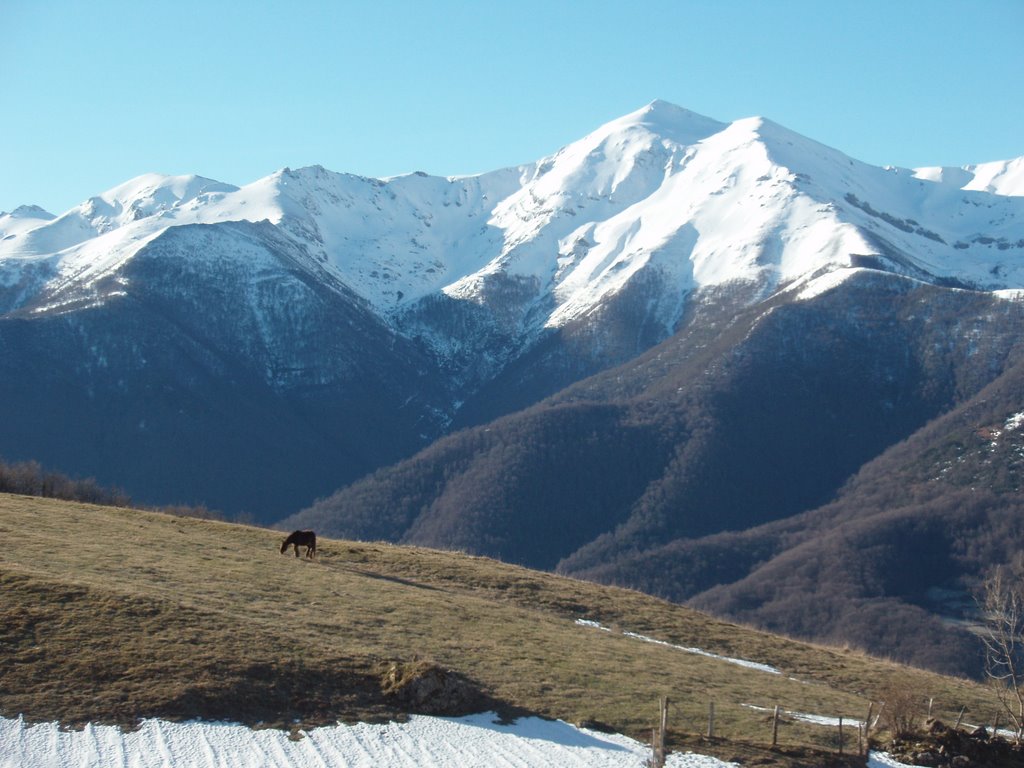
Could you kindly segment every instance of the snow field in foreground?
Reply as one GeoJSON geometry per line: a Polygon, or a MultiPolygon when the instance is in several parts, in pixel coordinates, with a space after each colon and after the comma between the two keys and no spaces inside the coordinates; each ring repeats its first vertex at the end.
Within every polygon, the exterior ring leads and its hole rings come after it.
{"type": "MultiPolygon", "coordinates": [[[[28,726],[20,719],[0,718],[0,768],[296,768],[310,766],[324,768],[641,768],[651,754],[648,747],[625,736],[593,732],[561,722],[528,717],[507,725],[498,724],[493,712],[459,718],[413,716],[405,723],[340,725],[314,729],[295,742],[280,730],[253,730],[238,724],[145,720],[137,731],[125,732],[114,726],[86,726],[82,731],[64,731],[54,722],[28,726]]],[[[667,768],[737,768],[737,764],[702,755],[675,753],[668,755],[667,768]]],[[[867,768],[888,768],[905,766],[883,753],[872,753],[867,768]]]]}
{"type": "MultiPolygon", "coordinates": [[[[592,732],[560,722],[527,717],[509,725],[498,724],[492,712],[456,719],[414,716],[406,723],[340,725],[310,730],[294,742],[281,730],[252,730],[242,725],[198,722],[178,723],[148,719],[135,732],[122,732],[118,727],[90,725],[80,731],[63,731],[55,724],[26,725],[21,719],[0,719],[0,768],[168,768],[297,768],[306,766],[360,768],[589,768],[640,768],[651,753],[645,745],[623,736],[592,732]]],[[[666,764],[672,768],[726,768],[733,765],[704,755],[672,754],[666,764]]]]}

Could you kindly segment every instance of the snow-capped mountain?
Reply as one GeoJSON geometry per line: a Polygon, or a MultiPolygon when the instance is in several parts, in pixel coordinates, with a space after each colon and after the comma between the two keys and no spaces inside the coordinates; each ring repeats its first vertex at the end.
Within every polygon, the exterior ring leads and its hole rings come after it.
{"type": "Polygon", "coordinates": [[[6,281],[24,263],[48,261],[51,273],[39,287],[41,296],[91,293],[101,277],[117,272],[151,241],[176,226],[267,220],[333,277],[364,299],[382,316],[397,318],[422,298],[439,294],[485,306],[493,283],[513,280],[523,287],[521,332],[535,333],[590,314],[642,272],[658,273],[666,293],[658,314],[668,329],[678,321],[682,296],[691,290],[741,281],[759,284],[763,293],[815,272],[865,263],[927,279],[947,278],[984,289],[1024,287],[1024,217],[1021,200],[1004,198],[1024,192],[1024,158],[957,169],[884,169],[868,166],[760,117],[722,124],[658,100],[531,165],[470,177],[439,178],[418,174],[379,180],[331,172],[319,167],[281,171],[240,188],[195,176],[142,176],[106,192],[51,220],[6,215],[0,253],[6,281]],[[38,224],[14,230],[6,217],[38,224]]]}
{"type": "MultiPolygon", "coordinates": [[[[869,166],[760,117],[722,123],[658,100],[531,164],[470,177],[402,176],[376,180],[314,167],[281,171],[240,187],[196,176],[142,175],[57,216],[26,207],[0,217],[0,340],[8,384],[6,409],[45,408],[44,390],[82,419],[98,403],[132,415],[131,429],[171,456],[177,399],[201,404],[213,386],[227,405],[236,390],[251,393],[252,415],[267,411],[264,395],[280,405],[278,438],[303,424],[302,445],[345,444],[307,493],[321,493],[429,442],[450,427],[506,413],[643,352],[680,329],[697,308],[714,303],[727,313],[765,301],[811,301],[867,270],[939,285],[985,291],[1024,289],[1024,197],[1020,196],[1022,159],[958,169],[886,169],[869,166]],[[373,448],[345,427],[357,407],[369,426],[403,413],[396,432],[381,431],[373,448]],[[164,434],[157,434],[143,404],[166,406],[164,434]],[[52,379],[50,390],[27,384],[32,367],[52,379]],[[335,421],[318,417],[312,402],[332,404],[335,421]],[[173,397],[152,398],[165,380],[175,381],[173,397]],[[296,397],[304,403],[302,418],[293,419],[296,397]]],[[[47,460],[117,482],[163,472],[166,460],[134,473],[124,468],[141,460],[122,434],[111,434],[106,461],[77,460],[73,449],[33,430],[28,420],[0,443],[0,454],[47,460]]],[[[202,491],[188,496],[238,509],[230,493],[202,491]]],[[[299,450],[294,461],[306,473],[316,461],[299,450]]],[[[191,440],[207,429],[197,415],[191,440]]],[[[269,467],[276,450],[267,445],[263,458],[269,467]]]]}

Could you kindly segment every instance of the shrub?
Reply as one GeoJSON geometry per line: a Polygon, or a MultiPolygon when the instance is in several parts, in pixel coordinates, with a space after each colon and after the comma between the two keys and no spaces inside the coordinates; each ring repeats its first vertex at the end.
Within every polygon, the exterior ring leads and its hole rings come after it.
{"type": "Polygon", "coordinates": [[[891,680],[882,693],[884,704],[880,715],[882,727],[890,731],[894,738],[905,738],[920,732],[926,712],[924,695],[905,679],[891,680]]]}

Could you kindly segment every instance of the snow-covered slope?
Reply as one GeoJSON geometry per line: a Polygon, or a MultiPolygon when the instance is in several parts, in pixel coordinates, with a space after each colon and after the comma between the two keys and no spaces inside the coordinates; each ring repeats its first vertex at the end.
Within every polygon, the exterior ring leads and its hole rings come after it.
{"type": "MultiPolygon", "coordinates": [[[[305,731],[297,741],[281,731],[250,729],[230,723],[143,721],[138,729],[127,733],[114,726],[88,725],[81,731],[66,731],[54,722],[28,726],[21,720],[0,718],[0,768],[45,765],[55,768],[90,768],[118,764],[141,767],[175,765],[203,768],[228,765],[240,768],[288,768],[313,764],[327,768],[458,768],[469,765],[530,766],[534,768],[639,768],[649,764],[650,747],[625,736],[591,731],[559,721],[523,718],[511,724],[500,721],[492,712],[458,718],[441,718],[415,715],[404,723],[338,725],[305,731]]],[[[738,764],[691,752],[670,752],[664,764],[670,768],[738,768],[738,764]]],[[[868,759],[869,768],[908,767],[884,753],[871,752],[868,759]]],[[[835,727],[827,717],[803,720],[835,727]]]]}
{"type": "Polygon", "coordinates": [[[54,215],[35,205],[22,205],[10,212],[0,212],[0,241],[14,238],[18,235],[40,226],[54,219],[54,215]]]}
{"type": "Polygon", "coordinates": [[[997,161],[960,167],[928,167],[915,169],[914,174],[919,178],[950,185],[966,190],[975,190],[1010,196],[1024,196],[1024,156],[1005,161],[997,161]]]}
{"type": "MultiPolygon", "coordinates": [[[[628,737],[585,730],[559,721],[524,718],[512,724],[501,722],[492,712],[460,718],[413,716],[405,723],[339,725],[309,730],[296,740],[283,731],[252,729],[228,723],[144,721],[138,730],[127,733],[116,727],[87,725],[83,731],[64,731],[56,724],[26,725],[22,720],[0,719],[0,768],[19,768],[31,765],[90,768],[121,764],[142,768],[168,766],[259,768],[290,768],[313,765],[329,768],[456,768],[469,765],[498,765],[561,768],[640,768],[645,765],[651,749],[628,737]]],[[[670,768],[728,768],[737,766],[708,756],[674,752],[665,763],[670,768]]]]}

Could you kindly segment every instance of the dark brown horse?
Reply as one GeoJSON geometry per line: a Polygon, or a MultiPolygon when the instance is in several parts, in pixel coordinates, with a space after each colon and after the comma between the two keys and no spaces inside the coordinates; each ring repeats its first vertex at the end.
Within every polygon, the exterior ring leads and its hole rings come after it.
{"type": "Polygon", "coordinates": [[[289,545],[293,545],[295,550],[295,556],[299,558],[299,546],[305,546],[306,550],[305,554],[307,558],[313,559],[316,555],[316,536],[314,532],[310,530],[298,530],[291,533],[285,540],[281,547],[281,554],[285,553],[289,545]]]}

